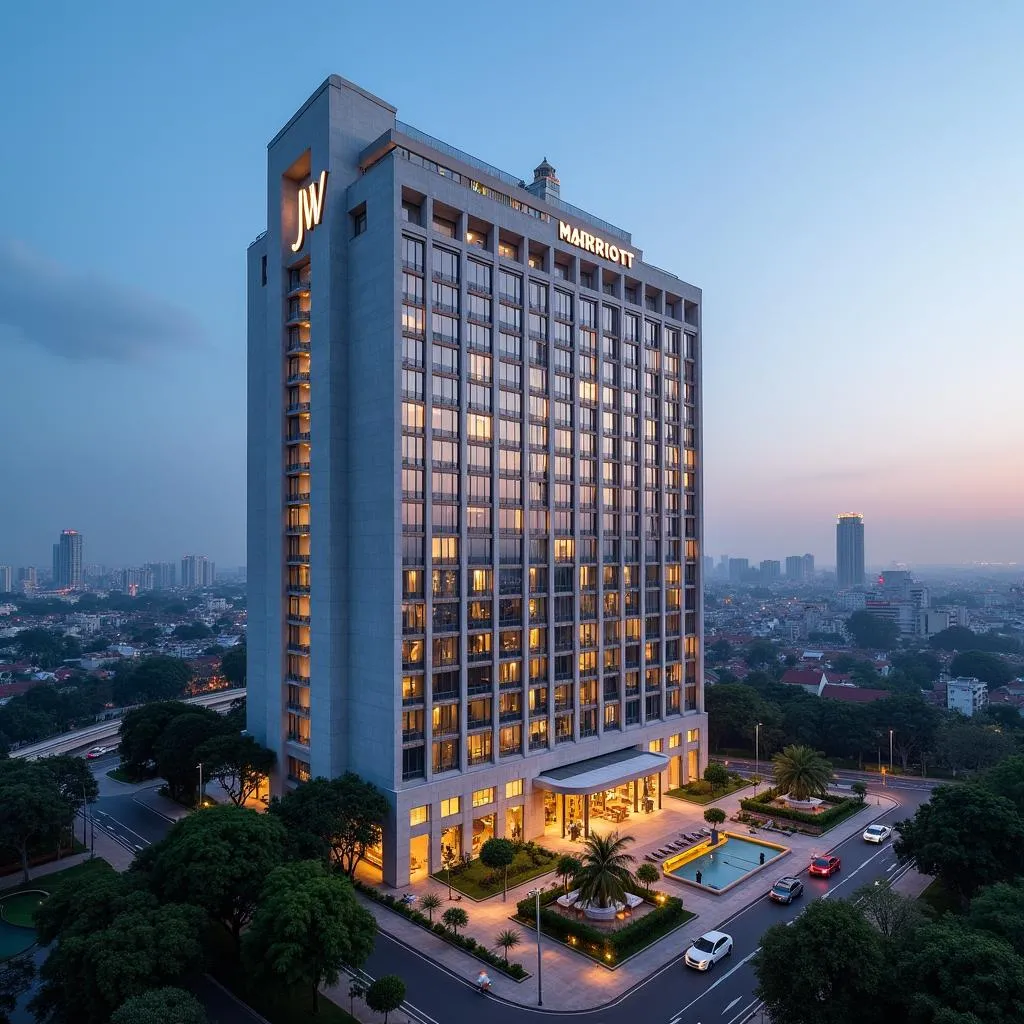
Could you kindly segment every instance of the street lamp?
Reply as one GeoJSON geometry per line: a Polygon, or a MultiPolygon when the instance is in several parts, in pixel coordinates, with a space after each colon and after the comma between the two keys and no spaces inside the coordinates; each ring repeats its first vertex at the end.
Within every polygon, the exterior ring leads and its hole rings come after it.
{"type": "Polygon", "coordinates": [[[533,896],[535,900],[536,926],[537,942],[537,970],[538,992],[538,1006],[543,1006],[542,987],[542,960],[541,937],[540,899],[541,891],[538,887],[538,889],[529,890],[528,896],[533,896]]]}
{"type": "Polygon", "coordinates": [[[893,773],[893,738],[894,730],[890,727],[889,734],[889,745],[890,749],[889,768],[889,773],[893,773]]]}
{"type": "Polygon", "coordinates": [[[756,798],[759,782],[759,733],[762,723],[758,722],[755,727],[755,761],[754,794],[756,798]]]}
{"type": "Polygon", "coordinates": [[[200,809],[203,804],[203,777],[202,773],[203,765],[200,761],[197,766],[199,773],[199,786],[198,805],[200,809]]]}

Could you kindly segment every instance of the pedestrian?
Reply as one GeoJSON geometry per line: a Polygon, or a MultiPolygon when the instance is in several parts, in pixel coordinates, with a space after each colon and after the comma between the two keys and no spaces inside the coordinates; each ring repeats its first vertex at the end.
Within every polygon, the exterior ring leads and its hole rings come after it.
{"type": "Polygon", "coordinates": [[[702,873],[699,869],[696,873],[695,880],[698,885],[702,885],[702,873]]]}
{"type": "Polygon", "coordinates": [[[760,857],[759,860],[761,865],[764,865],[765,861],[765,854],[763,851],[760,853],[760,857]]]}

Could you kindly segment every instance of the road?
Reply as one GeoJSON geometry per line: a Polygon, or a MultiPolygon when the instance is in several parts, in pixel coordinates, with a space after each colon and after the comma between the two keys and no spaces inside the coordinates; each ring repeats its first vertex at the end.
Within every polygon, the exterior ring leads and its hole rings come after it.
{"type": "MultiPolygon", "coordinates": [[[[931,792],[936,786],[950,784],[950,780],[923,778],[911,775],[886,775],[882,784],[878,773],[853,770],[838,769],[833,773],[839,783],[865,782],[871,787],[886,792],[891,789],[931,792]]],[[[758,765],[753,759],[733,758],[727,759],[715,756],[712,760],[727,766],[730,770],[749,778],[757,773],[758,767],[762,776],[771,774],[772,767],[770,762],[762,760],[758,765]]]]}
{"type": "MultiPolygon", "coordinates": [[[[570,1016],[584,1024],[605,1024],[641,1020],[648,1024],[741,1024],[758,1005],[754,993],[756,981],[750,961],[758,950],[761,934],[774,923],[793,921],[812,898],[847,898],[859,887],[877,879],[896,878],[904,869],[897,865],[891,842],[878,846],[864,842],[859,833],[829,850],[842,858],[842,870],[830,879],[809,878],[805,869],[799,873],[805,884],[805,895],[792,906],[778,906],[763,896],[721,926],[734,940],[734,954],[705,975],[683,967],[677,959],[613,1002],[597,1010],[565,1014],[510,1003],[488,996],[487,1024],[521,1024],[525,1013],[537,1020],[570,1016]]],[[[481,996],[472,988],[472,978],[460,978],[444,970],[418,952],[381,934],[365,970],[373,977],[396,972],[406,981],[408,1002],[421,1020],[444,1023],[471,1019],[481,1014],[481,996]]],[[[889,824],[910,817],[929,796],[924,788],[887,790],[885,794],[900,804],[878,819],[889,824]]],[[[533,932],[528,933],[519,959],[531,965],[533,932]]],[[[530,979],[522,985],[522,999],[536,1000],[536,980],[530,979]]],[[[708,922],[678,941],[680,957],[687,942],[712,924],[708,922]]]]}

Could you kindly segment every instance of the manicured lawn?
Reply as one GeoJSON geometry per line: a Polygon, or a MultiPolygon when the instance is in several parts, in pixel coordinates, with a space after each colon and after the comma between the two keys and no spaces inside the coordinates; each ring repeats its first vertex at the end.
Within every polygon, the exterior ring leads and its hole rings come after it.
{"type": "Polygon", "coordinates": [[[711,790],[710,785],[702,780],[679,788],[666,791],[665,795],[700,805],[706,805],[745,788],[751,784],[748,780],[731,778],[727,787],[711,790]]]}
{"type": "MultiPolygon", "coordinates": [[[[479,859],[471,861],[466,868],[455,867],[451,875],[451,888],[476,900],[486,899],[503,891],[503,872],[488,868],[479,859]]],[[[548,873],[554,869],[558,856],[545,848],[534,845],[520,849],[508,871],[508,884],[509,888],[548,873]]],[[[448,871],[442,870],[432,874],[436,880],[447,887],[448,881],[448,871]]]]}
{"type": "Polygon", "coordinates": [[[144,780],[137,778],[127,772],[121,765],[107,771],[106,775],[115,781],[126,784],[135,784],[144,780]]]}
{"type": "MultiPolygon", "coordinates": [[[[74,879],[91,870],[89,860],[80,864],[58,871],[35,877],[34,873],[27,884],[20,884],[6,888],[0,889],[0,897],[33,889],[43,889],[51,893],[66,880],[74,879]]],[[[66,852],[64,856],[70,856],[66,852]]],[[[96,858],[99,862],[102,858],[96,858]]],[[[18,873],[20,878],[20,867],[18,873]]]]}
{"type": "Polygon", "coordinates": [[[949,892],[940,879],[934,879],[922,893],[918,899],[938,917],[947,912],[956,915],[962,914],[962,908],[956,895],[949,892]]]}

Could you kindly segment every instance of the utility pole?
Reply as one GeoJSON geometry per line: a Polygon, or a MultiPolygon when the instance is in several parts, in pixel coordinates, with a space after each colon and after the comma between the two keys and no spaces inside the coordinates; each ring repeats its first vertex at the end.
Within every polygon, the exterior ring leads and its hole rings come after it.
{"type": "Polygon", "coordinates": [[[196,767],[199,769],[199,784],[198,807],[202,809],[203,803],[203,777],[202,773],[203,767],[203,763],[198,763],[196,767]]]}
{"type": "Polygon", "coordinates": [[[539,888],[530,891],[528,895],[534,896],[535,902],[537,944],[537,968],[538,990],[538,1006],[543,1006],[542,985],[542,959],[541,936],[540,899],[541,891],[539,888]]]}

